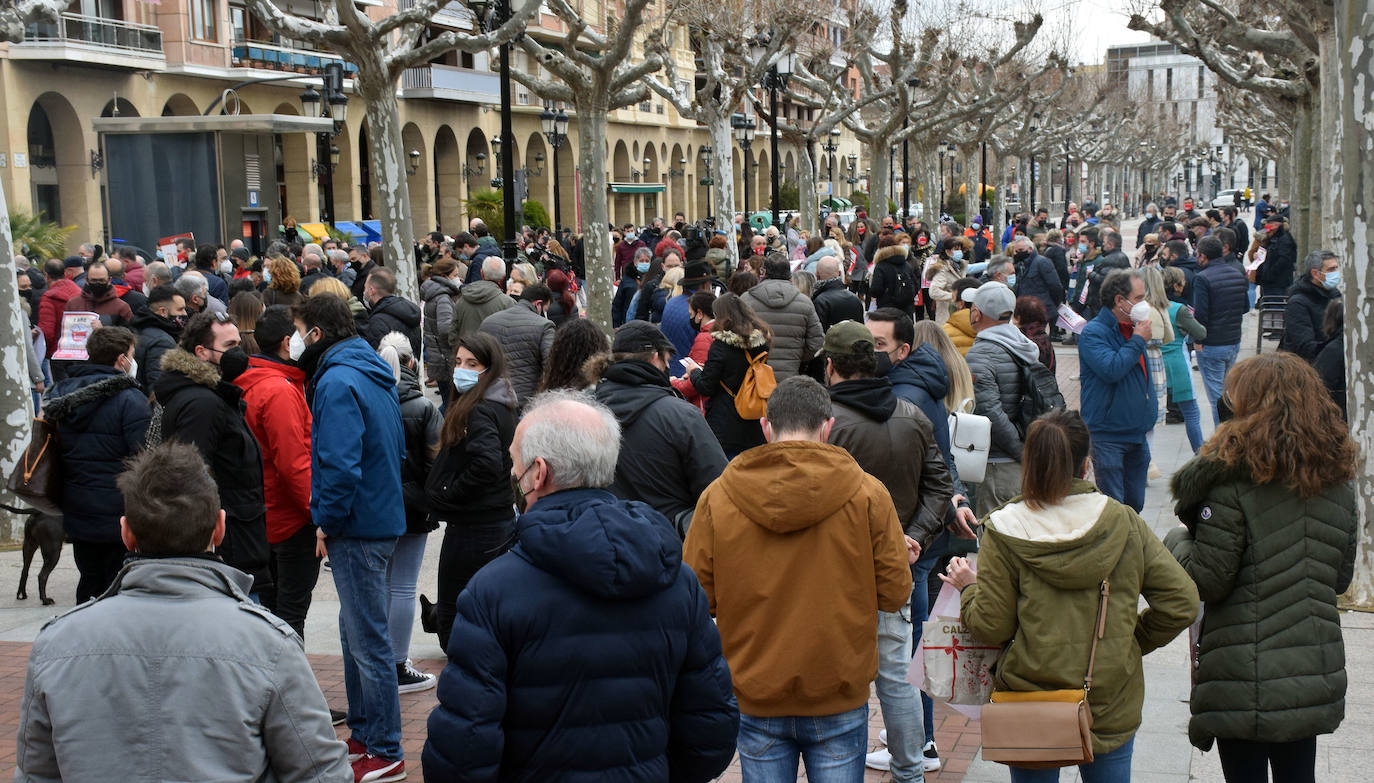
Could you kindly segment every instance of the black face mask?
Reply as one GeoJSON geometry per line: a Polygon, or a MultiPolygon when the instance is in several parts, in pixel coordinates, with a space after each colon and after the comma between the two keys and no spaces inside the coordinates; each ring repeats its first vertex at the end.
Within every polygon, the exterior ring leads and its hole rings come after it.
{"type": "Polygon", "coordinates": [[[1016,252],[1012,257],[1018,262],[1022,262],[1026,260],[1030,255],[1030,251],[1022,250],[1016,252]]]}
{"type": "Polygon", "coordinates": [[[875,377],[879,378],[884,377],[889,373],[893,366],[893,362],[889,354],[884,351],[877,351],[875,354],[876,362],[875,377]]]}
{"type": "Polygon", "coordinates": [[[93,299],[98,299],[102,297],[111,290],[111,285],[108,283],[87,282],[84,291],[93,299]]]}
{"type": "Polygon", "coordinates": [[[221,376],[225,381],[232,382],[245,372],[249,365],[249,356],[240,345],[222,352],[219,365],[221,376]]]}

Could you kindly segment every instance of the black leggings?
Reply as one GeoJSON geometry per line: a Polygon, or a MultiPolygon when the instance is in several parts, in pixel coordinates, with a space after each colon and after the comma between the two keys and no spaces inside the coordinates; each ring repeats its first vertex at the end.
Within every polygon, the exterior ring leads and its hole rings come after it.
{"type": "Polygon", "coordinates": [[[1227,739],[1218,739],[1217,744],[1224,776],[1227,783],[1267,783],[1269,770],[1272,766],[1274,783],[1315,783],[1316,737],[1284,743],[1274,743],[1227,739]]]}
{"type": "Polygon", "coordinates": [[[511,548],[515,539],[515,520],[511,520],[490,524],[467,524],[446,522],[439,558],[436,613],[440,646],[446,653],[449,639],[457,612],[456,603],[459,595],[479,569],[511,548]]]}

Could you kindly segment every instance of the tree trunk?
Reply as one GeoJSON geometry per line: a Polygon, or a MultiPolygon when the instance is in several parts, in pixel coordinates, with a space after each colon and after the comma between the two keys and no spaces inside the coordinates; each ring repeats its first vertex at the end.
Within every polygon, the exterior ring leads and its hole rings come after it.
{"type": "Polygon", "coordinates": [[[1319,202],[1320,192],[1314,191],[1319,198],[1313,198],[1314,176],[1313,163],[1320,160],[1319,119],[1319,110],[1314,96],[1299,102],[1295,119],[1292,146],[1289,157],[1289,178],[1284,190],[1289,193],[1290,215],[1289,227],[1298,246],[1298,258],[1302,258],[1312,247],[1311,237],[1314,226],[1322,217],[1319,202]]]}
{"type": "Polygon", "coordinates": [[[819,226],[819,215],[817,193],[816,172],[813,168],[813,162],[810,156],[810,147],[807,143],[798,144],[798,186],[800,226],[815,235],[819,226]]]}
{"type": "Polygon", "coordinates": [[[1374,146],[1374,130],[1368,122],[1368,112],[1374,104],[1374,52],[1367,43],[1374,38],[1374,8],[1362,0],[1335,0],[1340,106],[1334,142],[1340,149],[1339,165],[1331,172],[1338,204],[1343,205],[1343,241],[1336,250],[1343,256],[1346,312],[1345,349],[1347,360],[1347,397],[1350,427],[1360,449],[1360,463],[1356,471],[1357,510],[1359,521],[1354,579],[1345,599],[1366,609],[1374,605],[1374,255],[1374,157],[1368,153],[1374,146]]]}
{"type": "Polygon", "coordinates": [[[587,316],[609,334],[612,330],[611,305],[615,290],[613,257],[610,246],[606,160],[606,118],[608,111],[604,90],[588,90],[589,94],[577,93],[576,112],[579,134],[578,186],[582,209],[579,229],[583,235],[587,298],[587,316]]]}
{"type": "Polygon", "coordinates": [[[875,134],[868,143],[870,163],[868,218],[879,222],[889,214],[888,205],[889,195],[888,191],[889,179],[889,151],[890,147],[889,136],[875,134]]]}
{"type": "Polygon", "coordinates": [[[733,143],[729,111],[715,110],[708,114],[707,125],[710,135],[713,152],[710,176],[715,181],[712,207],[717,227],[724,227],[732,222],[735,209],[735,201],[733,187],[733,143]]]}
{"type": "Polygon", "coordinates": [[[357,82],[358,97],[365,102],[368,127],[369,159],[379,201],[385,265],[395,273],[397,280],[397,294],[418,303],[418,284],[414,259],[414,234],[395,82],[384,76],[386,70],[379,61],[371,67],[358,69],[357,82]]]}
{"type": "MultiPolygon", "coordinates": [[[[24,340],[29,339],[28,323],[19,304],[8,213],[3,187],[0,187],[0,270],[4,284],[0,286],[0,312],[9,313],[3,322],[3,339],[0,344],[0,415],[6,423],[5,434],[0,448],[0,472],[7,479],[24,452],[30,436],[33,413],[24,340]]],[[[19,539],[18,521],[7,512],[0,515],[0,539],[19,539]]],[[[0,498],[7,504],[20,505],[17,500],[0,486],[0,498]]]]}

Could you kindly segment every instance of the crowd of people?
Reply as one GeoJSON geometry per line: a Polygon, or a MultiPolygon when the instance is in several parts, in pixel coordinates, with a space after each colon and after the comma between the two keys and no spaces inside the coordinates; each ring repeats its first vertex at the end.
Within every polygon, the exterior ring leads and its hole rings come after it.
{"type": "MultiPolygon", "coordinates": [[[[429,780],[713,780],[737,755],[746,781],[814,779],[858,780],[866,764],[906,783],[941,768],[930,698],[905,677],[940,582],[959,588],[964,622],[980,639],[1005,649],[992,674],[999,691],[1046,691],[1081,686],[1093,645],[1093,751],[1084,779],[1127,781],[1145,686],[1139,658],[1190,627],[1203,602],[1189,736],[1200,748],[1218,744],[1228,780],[1311,780],[1316,738],[1341,722],[1345,677],[1335,599],[1351,581],[1355,537],[1354,452],[1336,395],[1323,385],[1338,337],[1339,259],[1313,252],[1299,280],[1285,217],[1267,198],[1248,246],[1235,210],[1205,215],[1149,203],[1135,258],[1127,258],[1114,209],[1073,203],[1056,228],[1045,211],[1013,217],[999,241],[988,224],[829,218],[814,236],[792,221],[764,230],[660,220],[614,229],[614,333],[585,317],[581,242],[543,230],[522,232],[518,257],[507,261],[480,220],[453,238],[431,233],[416,246],[420,301],[405,299],[377,247],[275,243],[258,259],[242,247],[181,246],[177,258],[80,255],[25,270],[36,403],[58,428],[64,525],[80,576],[77,608],[47,626],[32,651],[17,760],[21,777],[44,780],[96,769],[108,777],[393,781],[405,778],[400,695],[439,687],[421,762],[429,780]],[[347,709],[331,711],[301,651],[312,597],[326,559],[338,596],[347,709]],[[1142,519],[1152,434],[1176,406],[1197,457],[1172,478],[1181,527],[1161,542],[1142,519]],[[1285,297],[1289,324],[1280,351],[1237,363],[1241,326],[1257,282],[1261,298],[1285,297]],[[986,418],[991,436],[975,482],[962,479],[950,428],[959,415],[986,418]],[[63,311],[98,314],[82,361],[55,358],[63,311]],[[1055,374],[1056,345],[1077,347],[1082,412],[1067,410],[1055,374]],[[416,670],[409,652],[416,615],[449,657],[441,675],[416,670]],[[1205,442],[1189,366],[1200,369],[1216,432],[1205,442]],[[871,683],[887,726],[880,750],[867,752],[871,683]],[[436,583],[419,584],[426,543],[442,526],[436,583]],[[156,711],[128,707],[157,692],[156,711]]],[[[1053,780],[1057,771],[1012,768],[1013,781],[1053,780]]]]}

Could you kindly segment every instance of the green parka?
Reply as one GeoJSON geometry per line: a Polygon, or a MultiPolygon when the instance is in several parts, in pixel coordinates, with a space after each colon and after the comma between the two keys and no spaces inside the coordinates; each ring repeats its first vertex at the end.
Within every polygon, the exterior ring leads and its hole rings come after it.
{"type": "Polygon", "coordinates": [[[1334,731],[1343,720],[1347,682],[1344,648],[1335,598],[1347,589],[1353,576],[1357,525],[1353,487],[1343,481],[1308,499],[1279,484],[1256,484],[1244,468],[1230,468],[1211,458],[1194,458],[1171,480],[1176,512],[1185,525],[1170,532],[1164,541],[1197,585],[1205,607],[1191,702],[1190,741],[1207,751],[1215,738],[1288,743],[1334,731]]]}
{"type": "Polygon", "coordinates": [[[1099,644],[1090,699],[1095,754],[1114,750],[1133,736],[1140,723],[1145,688],[1141,656],[1166,644],[1193,622],[1199,606],[1195,586],[1143,520],[1129,508],[1101,494],[1087,481],[1076,481],[1069,496],[1057,505],[1033,511],[1017,498],[990,514],[981,536],[977,581],[961,594],[962,619],[971,632],[985,642],[1005,645],[994,674],[997,690],[1032,691],[1082,688],[1086,672],[1103,579],[1111,577],[1106,634],[1099,644]],[[1138,614],[1138,599],[1143,595],[1150,607],[1138,614]]]}

